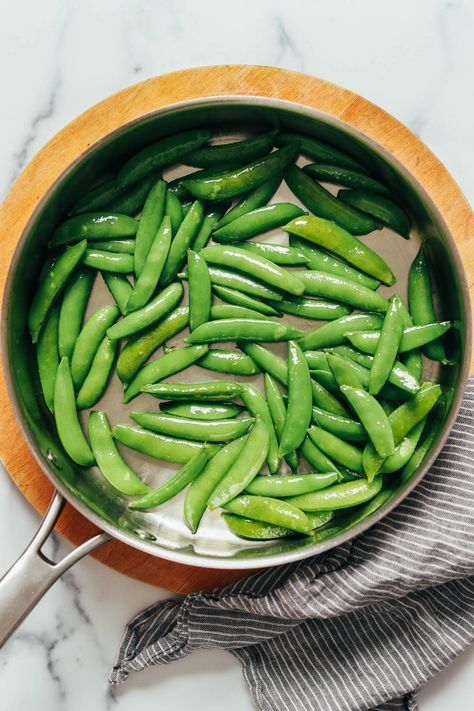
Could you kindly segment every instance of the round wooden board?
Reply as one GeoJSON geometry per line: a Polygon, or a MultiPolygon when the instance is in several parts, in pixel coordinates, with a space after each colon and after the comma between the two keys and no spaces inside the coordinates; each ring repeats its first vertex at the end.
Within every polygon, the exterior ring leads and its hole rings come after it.
{"type": "MultiPolygon", "coordinates": [[[[0,210],[0,226],[2,247],[0,259],[0,287],[2,296],[12,254],[29,217],[40,199],[62,172],[92,144],[125,123],[167,105],[191,99],[225,95],[272,97],[297,103],[320,110],[345,121],[368,135],[397,157],[424,187],[442,214],[455,239],[463,261],[472,297],[474,293],[474,216],[460,189],[441,163],[417,137],[393,117],[360,96],[318,78],[286,70],[260,66],[226,65],[185,70],[150,79],[128,88],[106,99],[84,113],[59,132],[31,161],[13,185],[0,210]]],[[[185,566],[144,554],[118,541],[113,541],[94,552],[94,557],[118,571],[142,581],[180,593],[209,589],[226,584],[244,576],[246,571],[221,571],[185,566]]],[[[22,437],[11,408],[2,374],[0,381],[0,404],[2,415],[0,431],[0,456],[4,465],[24,495],[37,511],[43,515],[54,489],[35,462],[22,437]]],[[[98,531],[68,503],[55,529],[76,546],[98,531]]]]}

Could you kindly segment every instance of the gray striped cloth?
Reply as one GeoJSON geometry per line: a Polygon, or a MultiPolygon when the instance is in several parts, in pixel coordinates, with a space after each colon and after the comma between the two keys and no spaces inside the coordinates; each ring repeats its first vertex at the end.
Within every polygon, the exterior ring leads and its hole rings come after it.
{"type": "Polygon", "coordinates": [[[299,563],[266,570],[222,590],[189,595],[182,601],[159,602],[135,617],[128,626],[109,682],[115,685],[125,680],[129,673],[152,665],[169,663],[201,648],[224,648],[240,659],[256,708],[265,711],[389,711],[416,710],[415,691],[467,647],[474,638],[474,380],[470,381],[456,424],[444,448],[430,472],[405,501],[386,518],[353,541],[324,554],[299,563]]]}

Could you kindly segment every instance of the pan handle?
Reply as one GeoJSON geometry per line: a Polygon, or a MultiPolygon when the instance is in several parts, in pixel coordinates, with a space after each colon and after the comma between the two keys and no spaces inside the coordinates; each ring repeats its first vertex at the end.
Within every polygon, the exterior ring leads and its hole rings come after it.
{"type": "Polygon", "coordinates": [[[0,648],[4,644],[54,582],[76,562],[89,553],[112,538],[103,532],[96,535],[76,548],[58,563],[52,561],[40,550],[52,531],[65,505],[65,500],[60,493],[56,491],[46,512],[39,528],[29,545],[9,570],[0,580],[0,648]]]}

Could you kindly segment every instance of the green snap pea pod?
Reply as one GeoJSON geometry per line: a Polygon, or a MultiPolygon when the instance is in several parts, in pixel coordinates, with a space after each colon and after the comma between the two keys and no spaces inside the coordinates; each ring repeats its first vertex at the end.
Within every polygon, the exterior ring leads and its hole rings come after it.
{"type": "Polygon", "coordinates": [[[295,327],[289,325],[268,320],[252,319],[223,319],[203,324],[194,330],[185,340],[190,343],[208,343],[239,340],[244,341],[282,341],[300,337],[303,332],[295,327]]]}
{"type": "Polygon", "coordinates": [[[289,502],[305,511],[312,511],[337,510],[359,505],[364,503],[374,498],[381,491],[382,485],[382,477],[379,477],[370,483],[365,479],[358,479],[353,481],[333,485],[320,491],[289,498],[289,502]]]}
{"type": "Polygon", "coordinates": [[[182,206],[180,201],[176,195],[168,188],[165,201],[165,214],[169,217],[173,235],[177,233],[184,217],[182,206]]]}
{"type": "Polygon", "coordinates": [[[308,435],[299,450],[301,454],[315,470],[322,473],[327,472],[335,472],[339,480],[342,480],[342,475],[340,467],[320,450],[314,443],[308,435]]]}
{"type": "Polygon", "coordinates": [[[347,154],[338,149],[315,138],[306,136],[298,133],[280,133],[276,140],[276,145],[284,145],[296,141],[299,143],[301,153],[312,160],[333,165],[357,169],[363,169],[359,162],[347,154]]]}
{"type": "MultiPolygon", "coordinates": [[[[286,406],[281,393],[276,383],[268,373],[264,373],[264,380],[265,395],[272,420],[278,440],[280,443],[284,427],[287,414],[286,406]]],[[[285,459],[292,470],[296,471],[298,464],[298,456],[295,450],[286,454],[285,459]]]]}
{"type": "MultiPolygon", "coordinates": [[[[336,398],[340,395],[339,386],[337,381],[332,371],[322,370],[312,370],[311,375],[312,379],[323,387],[336,398]]],[[[360,380],[355,378],[350,382],[357,382],[360,386],[360,380]]]]}
{"type": "Polygon", "coordinates": [[[197,365],[212,371],[236,375],[252,376],[262,371],[249,356],[238,351],[227,349],[215,349],[209,349],[207,353],[197,361],[197,365]]]}
{"type": "Polygon", "coordinates": [[[95,458],[82,431],[77,414],[74,388],[68,358],[63,356],[60,363],[56,374],[53,406],[56,428],[61,443],[69,457],[80,466],[89,467],[95,465],[95,458]]]}
{"type": "Polygon", "coordinates": [[[222,174],[235,168],[237,164],[228,164],[219,169],[213,168],[209,168],[198,171],[193,171],[184,175],[182,175],[168,183],[168,187],[175,197],[177,197],[180,201],[184,201],[188,200],[192,197],[190,192],[183,185],[182,181],[189,178],[198,179],[202,179],[209,176],[215,177],[218,174],[222,174]]]}
{"type": "Polygon", "coordinates": [[[101,271],[110,271],[108,272],[127,274],[133,272],[133,267],[134,259],[133,255],[122,253],[115,253],[89,248],[85,250],[84,256],[82,261],[83,265],[101,271]]]}
{"type": "Polygon", "coordinates": [[[135,250],[135,238],[126,238],[128,239],[116,240],[90,241],[88,247],[94,251],[98,249],[102,251],[117,253],[121,253],[133,255],[135,250]]]}
{"type": "Polygon", "coordinates": [[[118,424],[113,427],[112,433],[115,440],[130,448],[157,459],[169,462],[185,464],[203,447],[202,443],[182,439],[178,439],[160,435],[151,431],[142,429],[134,425],[118,424]]]}
{"type": "Polygon", "coordinates": [[[275,429],[267,401],[261,392],[255,386],[244,384],[241,390],[241,398],[251,415],[259,419],[267,430],[268,434],[268,444],[265,448],[265,453],[268,467],[271,474],[276,473],[279,468],[280,460],[278,454],[278,441],[275,429]]]}
{"type": "Polygon", "coordinates": [[[387,381],[391,372],[397,356],[403,329],[403,325],[400,306],[401,302],[399,297],[396,295],[390,298],[390,305],[385,316],[380,335],[376,348],[370,372],[369,387],[369,393],[372,395],[377,395],[387,381]]]}
{"type": "Polygon", "coordinates": [[[272,130],[243,140],[223,144],[203,146],[194,150],[184,158],[183,162],[187,165],[200,168],[218,168],[224,165],[233,163],[239,165],[253,161],[268,153],[272,148],[276,134],[276,130],[272,130]]]}
{"type": "MultiPolygon", "coordinates": [[[[169,217],[165,216],[158,230],[145,259],[144,263],[128,301],[126,307],[127,313],[136,312],[145,307],[155,292],[160,279],[161,273],[170,248],[172,235],[169,217]]],[[[171,285],[174,287],[178,285],[171,285]]]]}
{"type": "Polygon", "coordinates": [[[287,528],[247,518],[234,514],[223,512],[222,517],[231,531],[238,537],[253,540],[270,540],[287,537],[295,534],[295,532],[287,528]]]}
{"type": "Polygon", "coordinates": [[[249,212],[234,220],[227,225],[216,229],[213,233],[213,240],[217,242],[226,244],[236,242],[240,242],[282,226],[286,224],[290,221],[307,213],[299,207],[291,203],[272,203],[249,212]]]}
{"type": "Polygon", "coordinates": [[[207,421],[178,417],[161,413],[147,412],[130,412],[131,419],[144,428],[161,434],[203,442],[225,442],[242,436],[247,433],[255,418],[234,418],[225,420],[207,421]]]}
{"type": "Polygon", "coordinates": [[[122,167],[118,174],[117,181],[119,185],[125,187],[137,182],[147,175],[181,159],[189,153],[208,141],[211,133],[205,129],[187,131],[164,138],[143,149],[130,158],[122,167]]]}
{"type": "Polygon", "coordinates": [[[294,273],[285,269],[265,258],[234,246],[227,246],[213,245],[202,250],[201,254],[207,262],[220,266],[238,270],[248,274],[252,277],[260,280],[271,287],[279,289],[298,296],[304,293],[304,286],[294,273]]]}
{"type": "Polygon", "coordinates": [[[115,274],[111,272],[102,272],[102,276],[120,311],[122,315],[126,315],[126,309],[128,301],[133,289],[131,285],[125,276],[121,274],[115,274]]]}
{"type": "Polygon", "coordinates": [[[217,404],[196,401],[184,402],[171,402],[164,402],[159,405],[161,411],[179,417],[185,417],[203,420],[219,420],[231,418],[239,414],[243,409],[241,406],[227,403],[217,404]]]}
{"type": "MultiPolygon", "coordinates": [[[[418,380],[420,380],[422,373],[422,366],[423,368],[421,350],[417,349],[413,349],[406,352],[402,355],[400,355],[400,360],[414,377],[418,380]]],[[[401,316],[404,329],[413,327],[413,322],[408,310],[404,302],[401,302],[401,316]]],[[[403,333],[402,338],[403,340],[403,333]]]]}
{"type": "Polygon", "coordinates": [[[115,306],[106,306],[100,308],[86,321],[77,338],[70,366],[73,381],[76,389],[80,389],[84,382],[89,371],[96,353],[108,329],[117,318],[119,314],[119,309],[115,306]]]}
{"type": "Polygon", "coordinates": [[[187,525],[194,534],[197,530],[203,515],[206,509],[209,498],[216,487],[226,474],[242,451],[247,441],[247,435],[238,439],[232,441],[220,448],[208,462],[196,479],[191,484],[186,494],[184,505],[184,517],[187,525]]]}
{"type": "Polygon", "coordinates": [[[72,356],[77,337],[80,331],[84,314],[95,277],[95,273],[88,269],[83,270],[79,270],[76,275],[72,277],[64,292],[59,314],[58,335],[58,345],[60,358],[66,356],[70,359],[72,356]]]}
{"type": "Polygon", "coordinates": [[[233,319],[249,319],[268,320],[266,315],[249,308],[230,304],[218,304],[211,307],[210,314],[210,320],[233,319]]]}
{"type": "Polygon", "coordinates": [[[266,496],[277,498],[303,494],[322,489],[336,482],[338,475],[334,472],[326,473],[307,473],[283,476],[268,475],[255,477],[246,488],[246,493],[259,496],[266,496]]]}
{"type": "Polygon", "coordinates": [[[192,248],[195,252],[199,252],[207,245],[212,233],[218,222],[223,216],[229,204],[228,202],[224,201],[220,203],[214,203],[206,207],[200,228],[192,244],[192,248]]]}
{"type": "Polygon", "coordinates": [[[179,493],[201,473],[213,453],[213,449],[209,446],[205,445],[182,467],[180,471],[159,487],[150,491],[141,498],[128,503],[130,509],[137,510],[147,510],[158,506],[171,499],[179,493]]]}
{"type": "Polygon", "coordinates": [[[136,333],[153,324],[171,311],[178,304],[182,297],[183,293],[183,288],[179,281],[168,286],[145,306],[129,314],[108,329],[107,335],[112,340],[117,340],[136,333]]]}
{"type": "Polygon", "coordinates": [[[58,331],[59,313],[57,308],[53,308],[51,311],[41,332],[38,340],[36,353],[39,376],[44,399],[49,410],[53,413],[54,401],[54,390],[56,375],[60,359],[58,347],[58,331]]]}
{"type": "MultiPolygon", "coordinates": [[[[422,386],[417,394],[394,410],[388,417],[389,422],[391,427],[395,446],[399,443],[401,439],[431,411],[441,395],[441,389],[439,385],[434,385],[427,383],[422,386]]],[[[366,475],[369,480],[373,479],[379,471],[385,459],[379,455],[372,444],[368,443],[364,451],[363,461],[364,468],[366,475]]]]}
{"type": "Polygon", "coordinates": [[[365,429],[361,423],[356,420],[349,418],[340,416],[323,410],[317,407],[312,407],[312,418],[313,422],[323,429],[335,435],[341,439],[350,441],[363,442],[367,441],[367,434],[365,429]]]}
{"type": "Polygon", "coordinates": [[[426,424],[423,432],[424,436],[420,443],[416,448],[411,457],[400,472],[400,483],[406,483],[419,468],[433,444],[439,433],[442,421],[443,407],[435,407],[428,420],[428,426],[426,424]]]}
{"type": "Polygon", "coordinates": [[[311,421],[312,405],[311,379],[308,365],[302,351],[296,342],[290,341],[288,345],[288,395],[287,414],[279,448],[279,456],[285,455],[295,450],[302,444],[311,421]]]}
{"type": "Polygon", "coordinates": [[[309,430],[308,434],[315,445],[325,454],[336,462],[360,474],[364,474],[364,469],[362,463],[362,450],[348,442],[319,427],[312,425],[309,430]]]}
{"type": "Polygon", "coordinates": [[[297,144],[291,144],[251,163],[223,174],[216,174],[215,177],[195,178],[191,177],[181,181],[186,189],[197,198],[205,200],[219,200],[231,198],[254,189],[274,176],[281,173],[284,168],[294,159],[298,151],[297,144]]]}
{"type": "MultiPolygon", "coordinates": [[[[405,328],[403,331],[398,351],[402,353],[418,348],[432,341],[447,332],[453,326],[451,321],[446,321],[405,328]]],[[[380,331],[362,331],[354,333],[350,332],[346,334],[348,339],[354,347],[366,353],[374,354],[380,339],[380,331]]]]}
{"type": "Polygon", "coordinates": [[[393,434],[389,420],[382,407],[374,397],[361,388],[353,387],[346,385],[341,385],[341,391],[344,395],[356,413],[360,421],[363,425],[373,446],[381,458],[385,458],[390,457],[394,452],[395,447],[393,434]]]}
{"type": "Polygon", "coordinates": [[[365,188],[358,188],[349,190],[340,190],[338,194],[338,199],[344,203],[368,215],[396,232],[407,239],[409,238],[410,224],[408,218],[402,209],[392,200],[365,188]]]}
{"type": "Polygon", "coordinates": [[[326,182],[351,188],[363,188],[382,195],[389,195],[389,190],[380,182],[364,173],[348,168],[337,165],[326,164],[318,162],[304,166],[303,171],[316,180],[326,182]]]}
{"type": "Polygon", "coordinates": [[[189,293],[189,325],[190,331],[194,331],[199,325],[210,321],[212,299],[211,282],[207,265],[201,255],[189,249],[187,258],[189,293]]]}
{"type": "Polygon", "coordinates": [[[305,355],[308,365],[311,370],[325,370],[329,372],[332,370],[329,366],[326,353],[322,351],[306,351],[305,355]]]}
{"type": "Polygon", "coordinates": [[[333,301],[327,301],[315,299],[294,297],[290,300],[285,300],[274,303],[282,312],[305,318],[317,320],[332,320],[340,318],[351,313],[350,309],[346,306],[333,301]]]}
{"type": "Polygon", "coordinates": [[[262,243],[249,241],[240,245],[240,248],[258,255],[265,257],[274,263],[280,265],[308,265],[309,259],[305,256],[302,251],[293,247],[270,243],[262,243]]]}
{"type": "MultiPolygon", "coordinates": [[[[350,415],[342,403],[338,400],[337,396],[333,395],[326,387],[312,379],[311,382],[313,403],[320,408],[337,415],[344,416],[344,417],[350,415]]],[[[314,371],[320,373],[324,372],[328,375],[331,375],[326,371],[314,371]]]]}
{"type": "Polygon", "coordinates": [[[375,497],[363,505],[358,507],[354,510],[350,511],[338,518],[338,522],[341,526],[341,530],[344,531],[355,526],[380,508],[393,496],[394,492],[393,488],[383,488],[375,497]]]}
{"type": "Polygon", "coordinates": [[[83,213],[89,213],[95,211],[107,211],[116,212],[127,215],[134,215],[141,210],[145,202],[147,196],[153,185],[159,177],[159,175],[153,174],[136,183],[130,190],[119,186],[115,178],[93,189],[77,201],[70,213],[72,215],[83,213]]]}
{"type": "Polygon", "coordinates": [[[288,383],[288,369],[285,360],[273,352],[257,343],[249,342],[242,342],[237,345],[265,372],[268,373],[279,382],[286,387],[288,383]]]}
{"type": "Polygon", "coordinates": [[[73,216],[77,214],[91,212],[102,209],[110,202],[120,195],[124,191],[118,187],[115,178],[103,183],[89,191],[78,200],[71,209],[69,214],[73,216]]]}
{"type": "Polygon", "coordinates": [[[218,229],[223,227],[239,217],[251,211],[267,204],[278,188],[282,180],[282,174],[280,173],[273,176],[246,195],[228,212],[221,218],[217,224],[218,229]]]}
{"type": "Polygon", "coordinates": [[[52,247],[79,242],[85,239],[90,240],[107,240],[119,238],[134,237],[137,231],[138,223],[135,219],[129,216],[118,213],[106,212],[94,212],[74,216],[70,218],[57,227],[53,234],[50,244],[52,247]]]}
{"type": "Polygon", "coordinates": [[[206,401],[219,401],[232,399],[241,396],[242,384],[238,382],[228,381],[212,381],[210,382],[176,383],[177,382],[159,383],[147,386],[142,389],[143,392],[147,392],[161,399],[183,400],[185,401],[194,398],[206,401]]]}
{"type": "MultiPolygon", "coordinates": [[[[317,182],[313,180],[295,165],[291,165],[285,171],[284,177],[285,181],[292,192],[312,214],[334,222],[342,228],[355,235],[363,235],[379,229],[381,226],[379,222],[347,205],[339,200],[317,182]]],[[[300,220],[305,218],[296,218],[300,220]]]]}
{"type": "MultiPolygon", "coordinates": [[[[411,266],[408,281],[408,295],[409,309],[414,325],[418,326],[436,322],[437,320],[434,309],[432,295],[432,288],[425,250],[425,243],[423,243],[420,248],[418,253],[411,266]]],[[[427,344],[422,348],[423,352],[428,358],[443,363],[447,362],[444,346],[441,340],[437,340],[427,344]]]]}
{"type": "Polygon", "coordinates": [[[88,426],[91,445],[97,464],[102,474],[113,487],[125,495],[134,496],[146,494],[150,489],[126,463],[120,454],[113,439],[106,413],[94,411],[89,414],[88,426]]]}
{"type": "Polygon", "coordinates": [[[28,326],[32,342],[37,343],[41,329],[53,305],[65,286],[77,266],[80,262],[86,249],[86,242],[84,241],[67,250],[58,258],[53,262],[51,262],[41,275],[39,281],[28,315],[28,326]]]}
{"type": "Polygon", "coordinates": [[[142,392],[142,387],[156,383],[165,378],[182,371],[194,363],[207,352],[207,346],[192,346],[188,347],[176,348],[153,360],[144,365],[136,374],[126,387],[124,394],[124,402],[127,403],[142,392]]]}
{"type": "Polygon", "coordinates": [[[265,315],[274,316],[280,316],[279,312],[274,308],[269,305],[251,297],[240,291],[230,288],[213,284],[213,290],[218,297],[232,305],[257,311],[265,315]]]}
{"type": "Polygon", "coordinates": [[[407,435],[403,437],[395,448],[393,454],[385,459],[380,470],[381,473],[392,473],[402,469],[412,456],[422,435],[427,419],[425,416],[407,435]]]}
{"type": "MultiPolygon", "coordinates": [[[[381,396],[389,400],[394,400],[398,402],[402,399],[405,399],[407,395],[414,395],[419,389],[419,384],[401,364],[396,364],[392,370],[389,377],[389,382],[384,385],[381,391],[381,396]]],[[[367,390],[369,386],[371,361],[363,365],[356,359],[348,356],[344,356],[347,374],[350,367],[354,376],[350,382],[344,383],[341,378],[341,384],[352,384],[356,387],[362,387],[367,390]]],[[[320,372],[317,377],[314,370],[312,375],[319,378],[322,382],[327,383],[329,387],[334,384],[329,379],[320,372]]],[[[337,352],[336,355],[344,355],[337,352]]]]}
{"type": "MultiPolygon", "coordinates": [[[[144,267],[149,252],[153,243],[155,242],[158,229],[162,223],[165,212],[165,208],[167,185],[165,181],[160,178],[150,190],[142,211],[138,225],[136,236],[136,246],[134,256],[134,265],[135,275],[139,277],[144,267]]],[[[170,230],[170,223],[166,225],[170,230]]]]}
{"type": "Polygon", "coordinates": [[[290,245],[305,255],[308,260],[306,267],[311,270],[322,271],[326,272],[335,276],[340,276],[373,290],[377,289],[381,282],[374,278],[351,266],[345,262],[322,250],[314,244],[304,240],[291,233],[289,239],[290,245]]]}
{"type": "Polygon", "coordinates": [[[367,381],[360,374],[364,372],[361,366],[337,354],[328,353],[327,358],[328,364],[331,372],[334,377],[339,390],[342,385],[348,385],[357,388],[364,387],[364,383],[367,384],[367,381]]]}
{"type": "Polygon", "coordinates": [[[208,506],[212,510],[225,504],[243,491],[246,487],[259,472],[267,456],[269,444],[269,434],[266,424],[258,415],[242,449],[224,477],[217,484],[208,501],[208,506]]]}
{"type": "MultiPolygon", "coordinates": [[[[246,295],[260,299],[265,299],[275,301],[280,301],[284,298],[280,292],[245,274],[241,274],[230,270],[220,268],[216,266],[209,266],[209,272],[214,291],[216,286],[223,287],[241,292],[246,295]]],[[[260,309],[262,312],[263,304],[260,309]]]]}
{"type": "Polygon", "coordinates": [[[335,346],[347,342],[346,333],[350,331],[379,329],[383,323],[383,319],[378,313],[358,313],[344,316],[328,324],[326,324],[306,334],[304,338],[300,341],[300,346],[305,350],[310,350],[335,346]]]}
{"type": "Polygon", "coordinates": [[[335,276],[322,271],[304,270],[294,270],[292,273],[303,282],[305,294],[326,298],[347,304],[355,308],[365,309],[385,313],[389,306],[389,302],[384,296],[361,285],[344,278],[335,276]]]}
{"type": "Polygon", "coordinates": [[[262,521],[287,528],[293,531],[307,535],[311,534],[312,528],[311,523],[307,516],[299,509],[289,502],[262,496],[253,496],[243,495],[237,497],[225,504],[224,508],[228,511],[249,518],[262,521]]]}
{"type": "Polygon", "coordinates": [[[117,341],[111,341],[106,335],[98,348],[93,360],[89,371],[78,393],[76,400],[76,407],[79,409],[84,409],[92,407],[98,402],[106,388],[115,359],[118,343],[117,341]]]}
{"type": "Polygon", "coordinates": [[[195,238],[202,222],[204,211],[202,203],[197,199],[188,211],[172,241],[171,246],[161,276],[161,286],[168,286],[176,277],[186,256],[187,250],[191,245],[195,238]]]}
{"type": "Polygon", "coordinates": [[[316,216],[298,217],[283,228],[287,232],[305,240],[342,258],[355,268],[388,285],[392,285],[396,279],[386,262],[374,251],[351,233],[333,222],[316,216]]]}

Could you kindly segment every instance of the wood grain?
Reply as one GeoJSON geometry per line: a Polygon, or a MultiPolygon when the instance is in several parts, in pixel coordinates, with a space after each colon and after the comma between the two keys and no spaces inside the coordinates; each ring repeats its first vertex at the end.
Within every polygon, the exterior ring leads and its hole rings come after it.
{"type": "MultiPolygon", "coordinates": [[[[460,189],[441,163],[419,139],[397,120],[360,96],[323,80],[291,71],[261,66],[226,65],[185,70],[153,78],[123,90],[91,108],[65,127],[35,156],[15,182],[0,209],[0,230],[2,245],[0,256],[0,286],[2,297],[9,264],[17,242],[32,212],[44,194],[67,167],[94,143],[123,124],[167,105],[196,98],[227,95],[242,95],[279,98],[323,111],[356,127],[383,146],[402,162],[426,190],[442,214],[455,239],[463,261],[472,299],[474,295],[474,216],[460,189]]],[[[229,583],[245,575],[245,571],[223,571],[202,569],[178,564],[144,554],[118,541],[113,541],[94,553],[95,558],[126,575],[169,590],[183,593],[209,589],[229,583]]],[[[7,470],[29,502],[42,514],[48,505],[53,489],[35,461],[23,439],[10,405],[2,372],[0,383],[1,426],[0,431],[0,456],[7,470]]],[[[74,544],[80,543],[96,532],[95,527],[67,504],[56,529],[74,544]]]]}

